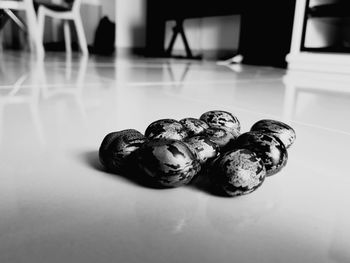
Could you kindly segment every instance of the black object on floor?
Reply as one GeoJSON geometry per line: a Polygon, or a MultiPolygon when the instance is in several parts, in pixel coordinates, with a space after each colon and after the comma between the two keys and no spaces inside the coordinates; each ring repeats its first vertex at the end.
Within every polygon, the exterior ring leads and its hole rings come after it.
{"type": "Polygon", "coordinates": [[[110,55],[114,53],[115,49],[115,31],[116,27],[115,23],[110,20],[107,16],[104,16],[100,21],[97,27],[95,34],[93,46],[89,46],[89,52],[93,54],[108,55],[110,55]]]}
{"type": "MultiPolygon", "coordinates": [[[[257,0],[220,0],[214,1],[204,0],[199,3],[195,1],[181,0],[171,2],[159,0],[147,0],[147,7],[146,51],[146,56],[161,57],[170,57],[172,46],[171,44],[166,51],[164,47],[166,21],[173,20],[178,21],[173,35],[180,34],[184,31],[183,23],[185,19],[192,18],[233,15],[240,15],[241,19],[238,53],[244,56],[243,63],[250,64],[282,67],[286,67],[285,57],[290,51],[295,4],[296,0],[267,0],[263,1],[257,0]]],[[[183,33],[183,40],[186,47],[187,57],[192,58],[192,54],[186,39],[183,33]]]]}

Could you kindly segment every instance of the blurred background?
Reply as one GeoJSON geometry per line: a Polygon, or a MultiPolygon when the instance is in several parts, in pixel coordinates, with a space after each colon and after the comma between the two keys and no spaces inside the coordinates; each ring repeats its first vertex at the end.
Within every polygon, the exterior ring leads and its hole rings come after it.
{"type": "MultiPolygon", "coordinates": [[[[287,66],[285,58],[290,51],[296,6],[296,0],[280,1],[276,0],[260,1],[253,0],[239,1],[218,0],[214,2],[210,1],[191,1],[131,0],[127,1],[117,0],[82,0],[80,11],[88,46],[93,47],[96,41],[98,25],[104,17],[114,24],[114,45],[119,55],[135,54],[153,57],[162,57],[167,56],[214,60],[225,60],[240,54],[244,55],[244,63],[249,64],[283,67],[287,66]]],[[[347,52],[350,45],[348,1],[338,0],[304,0],[299,2],[308,13],[304,13],[297,22],[303,23],[301,37],[300,50],[316,51],[347,52]]],[[[26,44],[24,35],[20,28],[13,23],[5,23],[5,15],[1,15],[1,21],[2,47],[6,49],[22,49],[26,44]]],[[[63,24],[53,19],[45,19],[44,47],[49,50],[59,50],[64,49],[63,24]]],[[[40,2],[52,2],[59,4],[63,0],[34,0],[40,2]]],[[[110,28],[105,35],[113,34],[110,28]]],[[[24,15],[20,12],[15,12],[20,17],[24,15]]],[[[76,37],[73,32],[73,45],[76,37]]]]}
{"type": "MultiPolygon", "coordinates": [[[[218,0],[214,3],[210,1],[191,1],[131,0],[127,1],[117,0],[81,0],[80,12],[87,43],[91,51],[98,41],[111,42],[118,55],[126,55],[135,54],[150,57],[169,57],[214,60],[226,60],[242,54],[244,56],[238,61],[247,64],[272,66],[286,68],[287,64],[286,58],[294,41],[294,50],[337,54],[349,53],[350,41],[350,7],[349,1],[339,0],[290,0],[280,1],[276,0],[260,1],[254,0],[238,1],[218,0]],[[98,32],[103,19],[112,25],[108,30],[104,27],[98,32]]],[[[0,7],[2,48],[9,49],[23,49],[28,44],[23,30],[14,23],[6,22],[6,15],[0,7]]],[[[64,41],[63,22],[53,19],[45,19],[44,41],[45,49],[55,51],[64,49],[64,41]]],[[[34,0],[34,3],[54,3],[58,5],[66,0],[34,0]]],[[[78,49],[76,33],[72,32],[73,48],[78,49]]],[[[23,12],[19,11],[12,11],[19,17],[25,20],[23,12]]]]}
{"type": "MultiPolygon", "coordinates": [[[[214,1],[181,1],[139,0],[122,1],[118,0],[83,0],[80,11],[88,45],[93,46],[98,25],[103,17],[108,17],[115,25],[115,45],[119,54],[126,54],[135,53],[147,56],[160,56],[169,55],[169,48],[171,40],[174,36],[174,28],[179,20],[183,21],[185,36],[193,58],[210,59],[227,59],[237,54],[241,48],[243,53],[247,53],[246,58],[247,62],[255,64],[269,64],[279,66],[285,66],[284,59],[289,50],[291,38],[295,0],[278,1],[274,0],[264,1],[230,1],[224,0],[214,1]]],[[[62,23],[49,19],[45,19],[45,33],[44,42],[47,49],[57,50],[63,47],[63,36],[62,23]]],[[[6,23],[3,29],[3,47],[9,49],[21,49],[26,42],[20,29],[12,23],[6,23]]],[[[179,33],[172,46],[171,55],[178,57],[189,57],[183,38],[179,33]]],[[[52,0],[58,4],[61,0],[52,0]]],[[[23,15],[18,11],[19,16],[23,15]]],[[[73,33],[73,42],[75,37],[73,33]]]]}

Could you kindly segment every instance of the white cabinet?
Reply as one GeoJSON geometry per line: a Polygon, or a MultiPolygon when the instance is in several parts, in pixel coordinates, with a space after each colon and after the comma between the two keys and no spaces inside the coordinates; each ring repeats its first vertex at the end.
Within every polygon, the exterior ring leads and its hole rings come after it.
{"type": "Polygon", "coordinates": [[[289,69],[308,70],[327,72],[350,73],[350,1],[346,0],[297,0],[295,11],[292,40],[290,53],[286,57],[289,69]]]}

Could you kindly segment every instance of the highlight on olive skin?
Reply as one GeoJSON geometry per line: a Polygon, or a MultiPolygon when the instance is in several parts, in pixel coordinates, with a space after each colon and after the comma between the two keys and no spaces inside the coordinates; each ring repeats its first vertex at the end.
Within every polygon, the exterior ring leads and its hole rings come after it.
{"type": "Polygon", "coordinates": [[[176,187],[184,185],[190,182],[200,169],[200,164],[191,151],[184,142],[178,140],[160,139],[153,139],[143,144],[139,149],[137,153],[137,160],[139,168],[153,180],[153,182],[161,186],[168,187],[176,187]]]}
{"type": "Polygon", "coordinates": [[[236,116],[229,112],[221,110],[213,110],[203,113],[200,117],[200,119],[206,122],[209,126],[213,127],[217,127],[227,129],[227,130],[236,133],[234,134],[239,134],[240,132],[241,127],[240,122],[236,116]]]}
{"type": "Polygon", "coordinates": [[[199,161],[202,165],[206,164],[208,161],[218,156],[218,155],[220,151],[219,145],[214,142],[204,135],[199,135],[191,137],[190,137],[184,140],[184,141],[194,153],[197,157],[199,161]]]}
{"type": "Polygon", "coordinates": [[[266,134],[273,135],[277,137],[282,141],[286,148],[289,148],[293,144],[296,139],[296,133],[294,129],[292,127],[285,123],[277,120],[266,119],[262,119],[255,123],[253,125],[250,130],[253,131],[258,131],[262,132],[266,134]]]}
{"type": "Polygon", "coordinates": [[[211,127],[205,130],[205,136],[218,145],[221,151],[225,151],[228,146],[234,142],[239,135],[236,131],[228,131],[227,129],[219,127],[211,127]]]}
{"type": "Polygon", "coordinates": [[[277,173],[286,165],[288,158],[288,154],[286,149],[284,145],[281,140],[274,136],[260,132],[255,131],[251,131],[242,134],[237,138],[231,147],[234,149],[246,149],[250,150],[255,153],[259,157],[261,158],[265,166],[266,170],[266,175],[269,176],[273,175],[277,173]]]}
{"type": "Polygon", "coordinates": [[[188,117],[189,118],[184,118],[179,121],[185,128],[187,131],[188,137],[199,135],[205,132],[205,130],[209,128],[209,125],[204,121],[196,118],[188,117]]]}
{"type": "Polygon", "coordinates": [[[248,194],[254,191],[262,185],[265,179],[266,173],[265,166],[261,159],[253,152],[247,149],[240,149],[227,152],[218,158],[213,165],[213,169],[210,178],[215,187],[224,194],[230,196],[238,196],[248,194]]]}
{"type": "Polygon", "coordinates": [[[99,151],[99,159],[104,168],[108,171],[114,173],[121,173],[126,172],[129,164],[131,155],[143,144],[146,140],[145,136],[140,132],[136,130],[132,129],[128,129],[109,133],[104,138],[100,146],[99,151]]]}
{"type": "Polygon", "coordinates": [[[184,126],[178,121],[174,119],[161,119],[151,123],[146,129],[145,134],[146,137],[150,139],[174,139],[181,140],[188,136],[187,132],[184,126]]]}

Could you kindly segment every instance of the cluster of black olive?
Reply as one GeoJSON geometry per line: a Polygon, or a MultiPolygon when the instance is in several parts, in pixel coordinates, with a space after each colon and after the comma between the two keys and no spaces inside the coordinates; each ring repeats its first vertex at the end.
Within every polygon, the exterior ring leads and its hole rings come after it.
{"type": "Polygon", "coordinates": [[[198,118],[185,118],[178,121],[174,119],[161,119],[150,124],[146,129],[144,134],[134,129],[129,129],[110,133],[106,135],[101,144],[99,151],[99,157],[102,164],[109,172],[120,174],[129,172],[136,167],[138,172],[143,174],[145,180],[150,180],[161,187],[176,187],[188,184],[198,175],[204,174],[209,176],[211,184],[217,189],[229,196],[236,196],[250,193],[262,185],[266,177],[276,174],[286,165],[288,157],[287,150],[294,142],[296,138],[295,130],[281,121],[264,119],[255,123],[248,132],[242,133],[239,120],[229,112],[220,110],[213,110],[204,113],[198,118]]]}

